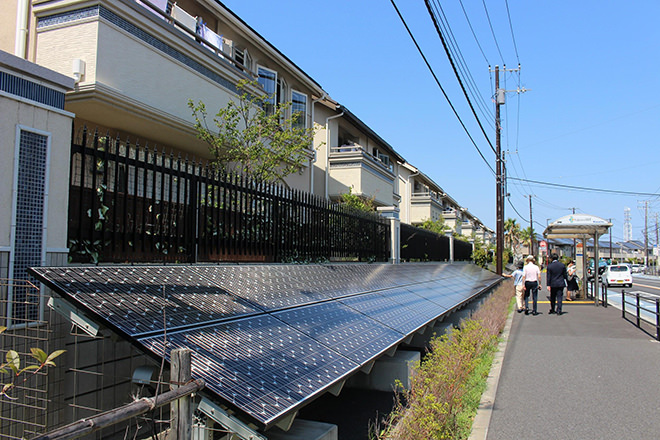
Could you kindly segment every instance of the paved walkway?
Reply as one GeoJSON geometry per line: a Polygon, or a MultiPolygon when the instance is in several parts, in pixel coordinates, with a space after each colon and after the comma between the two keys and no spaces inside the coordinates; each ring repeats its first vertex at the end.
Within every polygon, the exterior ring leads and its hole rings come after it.
{"type": "Polygon", "coordinates": [[[548,315],[549,304],[539,303],[540,314],[536,316],[514,313],[507,342],[489,422],[483,432],[487,433],[487,440],[536,439],[643,439],[660,438],[660,344],[622,318],[620,310],[613,307],[595,307],[592,302],[581,304],[570,302],[564,305],[564,315],[548,315]]]}

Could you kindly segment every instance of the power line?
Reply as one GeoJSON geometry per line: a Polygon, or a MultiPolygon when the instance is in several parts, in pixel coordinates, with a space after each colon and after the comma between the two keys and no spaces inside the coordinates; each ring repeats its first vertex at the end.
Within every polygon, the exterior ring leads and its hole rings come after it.
{"type": "Polygon", "coordinates": [[[458,80],[462,90],[476,120],[484,136],[493,152],[497,154],[495,148],[494,148],[479,119],[464,86],[451,55],[444,37],[440,29],[436,15],[433,12],[429,0],[425,0],[425,3],[433,21],[439,36],[454,72],[458,80]]]}
{"type": "Polygon", "coordinates": [[[654,193],[632,192],[628,191],[612,190],[603,189],[587,187],[580,187],[576,186],[553,183],[538,181],[534,180],[524,179],[509,177],[509,179],[519,181],[553,187],[571,189],[585,191],[606,193],[611,194],[615,194],[637,196],[644,196],[655,197],[660,196],[660,194],[654,193]]]}
{"type": "Polygon", "coordinates": [[[479,154],[490,170],[493,175],[495,175],[495,171],[483,154],[472,137],[457,111],[451,101],[444,89],[440,83],[438,78],[428,61],[403,17],[395,3],[394,0],[390,0],[404,26],[432,75],[434,79],[461,125],[479,154]]]}
{"type": "Polygon", "coordinates": [[[480,44],[475,32],[473,28],[470,20],[464,7],[462,0],[459,0],[462,9],[465,17],[468,23],[470,29],[479,49],[485,60],[489,66],[490,68],[490,63],[487,58],[480,44]]]}
{"type": "Polygon", "coordinates": [[[489,113],[488,105],[483,97],[479,92],[479,88],[471,73],[445,14],[441,4],[437,1],[434,2],[436,14],[439,19],[440,24],[445,31],[446,38],[449,43],[448,46],[457,61],[457,67],[461,72],[472,97],[476,102],[479,109],[488,122],[492,129],[496,129],[490,121],[494,118],[494,115],[489,113]]]}
{"type": "Polygon", "coordinates": [[[517,47],[515,37],[514,35],[512,23],[509,9],[508,0],[505,0],[505,2],[507,13],[509,24],[510,29],[514,48],[518,64],[520,64],[517,47]]]}
{"type": "Polygon", "coordinates": [[[497,49],[503,64],[505,64],[499,45],[496,38],[492,24],[488,11],[485,1],[486,0],[482,0],[482,1],[487,18],[491,31],[492,35],[494,39],[495,43],[497,49]]]}
{"type": "Polygon", "coordinates": [[[511,201],[510,198],[507,198],[507,200],[509,204],[519,217],[522,220],[526,222],[529,222],[529,219],[526,219],[516,208],[511,201]]]}

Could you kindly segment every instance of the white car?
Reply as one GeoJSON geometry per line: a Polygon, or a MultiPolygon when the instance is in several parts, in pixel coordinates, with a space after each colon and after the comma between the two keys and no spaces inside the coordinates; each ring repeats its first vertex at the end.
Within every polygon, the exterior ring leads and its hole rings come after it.
{"type": "Polygon", "coordinates": [[[620,265],[608,265],[603,273],[601,277],[603,282],[607,287],[618,286],[625,286],[632,287],[633,283],[632,275],[630,267],[627,265],[622,264],[620,265]]]}

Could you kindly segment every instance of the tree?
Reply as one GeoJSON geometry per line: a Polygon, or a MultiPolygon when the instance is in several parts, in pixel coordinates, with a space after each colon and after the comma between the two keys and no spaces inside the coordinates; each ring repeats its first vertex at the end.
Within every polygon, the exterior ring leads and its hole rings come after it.
{"type": "Polygon", "coordinates": [[[374,212],[376,209],[375,205],[374,198],[368,198],[362,197],[352,192],[352,187],[349,187],[348,192],[341,194],[339,201],[340,204],[346,205],[352,208],[360,211],[369,212],[374,212]]]}
{"type": "Polygon", "coordinates": [[[509,218],[504,223],[504,234],[505,248],[512,249],[517,244],[520,239],[520,232],[521,234],[520,226],[515,219],[509,218]]]}
{"type": "Polygon", "coordinates": [[[492,260],[488,249],[480,238],[476,237],[474,240],[472,258],[475,264],[483,268],[486,268],[488,264],[492,260]]]}
{"type": "Polygon", "coordinates": [[[526,245],[530,254],[532,251],[532,242],[534,234],[533,231],[532,227],[528,227],[520,231],[520,238],[521,244],[526,245]]]}
{"type": "Polygon", "coordinates": [[[445,233],[451,229],[444,221],[444,218],[440,217],[439,219],[434,221],[430,219],[426,219],[420,226],[421,228],[426,229],[441,235],[445,235],[445,233]]]}
{"type": "Polygon", "coordinates": [[[258,82],[242,80],[237,84],[238,94],[237,99],[233,99],[213,117],[214,128],[209,128],[208,113],[205,105],[201,100],[196,104],[190,99],[188,105],[192,112],[198,137],[209,144],[209,149],[213,157],[213,164],[223,171],[236,171],[266,182],[279,182],[288,186],[284,180],[287,175],[301,172],[306,162],[310,160],[313,141],[313,129],[297,123],[304,115],[294,111],[289,117],[290,102],[272,106],[272,96],[253,94],[249,90],[259,90],[258,82]]]}

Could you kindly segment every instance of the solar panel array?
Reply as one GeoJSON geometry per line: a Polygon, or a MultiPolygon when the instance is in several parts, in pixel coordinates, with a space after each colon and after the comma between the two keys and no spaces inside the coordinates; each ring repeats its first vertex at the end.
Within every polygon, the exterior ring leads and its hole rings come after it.
{"type": "Polygon", "coordinates": [[[52,267],[31,269],[34,275],[71,302],[94,314],[112,328],[155,354],[168,356],[171,349],[188,347],[193,350],[193,376],[205,379],[208,389],[264,427],[268,427],[401,342],[411,334],[485,290],[501,278],[470,264],[424,264],[394,265],[376,264],[298,265],[52,267]],[[167,325],[167,348],[163,342],[164,321],[167,325]]]}

